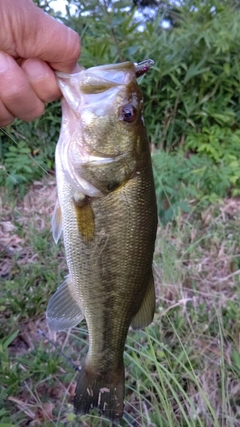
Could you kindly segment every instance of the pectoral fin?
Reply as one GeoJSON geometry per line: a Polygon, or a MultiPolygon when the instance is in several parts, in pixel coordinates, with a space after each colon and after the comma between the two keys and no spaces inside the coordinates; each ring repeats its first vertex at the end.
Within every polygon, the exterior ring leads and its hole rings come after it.
{"type": "Polygon", "coordinates": [[[144,298],[142,302],[142,304],[138,312],[133,319],[131,323],[132,328],[137,329],[148,326],[152,321],[153,319],[155,308],[155,293],[153,276],[151,275],[144,298]]]}
{"type": "Polygon", "coordinates": [[[57,244],[58,241],[62,233],[62,227],[63,229],[62,222],[62,215],[61,208],[59,202],[59,200],[57,199],[54,210],[52,218],[52,230],[53,238],[56,244],[57,244]]]}
{"type": "Polygon", "coordinates": [[[65,330],[74,327],[80,323],[84,317],[80,307],[76,301],[76,298],[73,294],[69,275],[64,282],[58,288],[54,295],[50,298],[47,309],[46,316],[48,324],[51,329],[56,331],[65,330]]]}

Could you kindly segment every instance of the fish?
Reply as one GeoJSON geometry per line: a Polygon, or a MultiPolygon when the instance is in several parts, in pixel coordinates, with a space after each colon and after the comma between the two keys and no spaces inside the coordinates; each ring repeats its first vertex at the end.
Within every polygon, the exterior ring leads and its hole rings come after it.
{"type": "Polygon", "coordinates": [[[151,61],[137,64],[129,61],[124,63],[103,65],[81,70],[74,74],[57,73],[58,83],[63,95],[62,104],[62,125],[55,155],[57,189],[58,197],[52,219],[53,238],[57,244],[62,233],[69,274],[49,301],[46,316],[50,329],[57,331],[65,330],[77,326],[85,317],[89,338],[89,349],[78,376],[74,400],[75,413],[87,414],[92,408],[96,408],[113,422],[119,422],[123,416],[125,380],[124,359],[124,347],[129,328],[143,328],[152,322],[155,310],[155,293],[152,267],[157,225],[157,211],[150,148],[143,117],[143,98],[136,79],[151,67],[151,61]]]}

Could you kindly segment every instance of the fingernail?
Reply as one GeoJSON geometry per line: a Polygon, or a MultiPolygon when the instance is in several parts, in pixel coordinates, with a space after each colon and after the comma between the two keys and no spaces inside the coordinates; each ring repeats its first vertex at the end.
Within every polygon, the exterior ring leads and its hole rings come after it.
{"type": "Polygon", "coordinates": [[[46,74],[46,68],[45,63],[42,62],[42,61],[35,59],[30,59],[26,61],[25,61],[22,67],[29,77],[33,80],[38,80],[43,78],[46,74]]]}
{"type": "Polygon", "coordinates": [[[10,62],[7,54],[5,54],[2,52],[0,52],[0,72],[4,72],[8,70],[10,66],[10,62]]]}

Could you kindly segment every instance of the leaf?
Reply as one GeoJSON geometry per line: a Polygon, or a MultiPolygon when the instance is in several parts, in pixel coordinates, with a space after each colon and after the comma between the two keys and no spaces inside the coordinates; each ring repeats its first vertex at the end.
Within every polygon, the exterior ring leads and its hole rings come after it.
{"type": "Polygon", "coordinates": [[[1,338],[0,345],[0,353],[6,350],[9,346],[14,340],[17,336],[19,332],[19,330],[17,330],[9,336],[2,339],[1,338]]]}
{"type": "Polygon", "coordinates": [[[24,412],[30,419],[34,419],[37,407],[36,405],[29,404],[23,401],[12,396],[11,396],[7,398],[9,399],[7,400],[14,402],[20,410],[24,412]]]}
{"type": "Polygon", "coordinates": [[[55,407],[54,403],[48,402],[44,403],[42,403],[41,407],[39,407],[34,419],[34,421],[45,421],[52,420],[54,419],[53,410],[55,407]]]}
{"type": "Polygon", "coordinates": [[[223,69],[224,71],[227,76],[231,75],[230,74],[230,65],[227,61],[225,64],[224,62],[223,69]]]}
{"type": "Polygon", "coordinates": [[[187,202],[183,201],[181,203],[180,201],[178,205],[183,212],[188,213],[192,210],[191,209],[188,204],[187,202]]]}
{"type": "Polygon", "coordinates": [[[128,7],[132,7],[132,3],[130,1],[126,0],[121,0],[123,1],[115,1],[114,3],[114,7],[117,8],[122,9],[128,7]]]}
{"type": "Polygon", "coordinates": [[[173,81],[176,85],[177,87],[181,87],[181,83],[180,82],[177,78],[173,73],[170,73],[169,75],[173,81]]]}
{"type": "Polygon", "coordinates": [[[202,74],[209,70],[209,68],[207,67],[201,69],[200,66],[200,64],[196,65],[195,64],[191,64],[187,71],[187,72],[183,81],[184,84],[186,85],[189,81],[190,80],[194,77],[200,74],[202,74]]]}

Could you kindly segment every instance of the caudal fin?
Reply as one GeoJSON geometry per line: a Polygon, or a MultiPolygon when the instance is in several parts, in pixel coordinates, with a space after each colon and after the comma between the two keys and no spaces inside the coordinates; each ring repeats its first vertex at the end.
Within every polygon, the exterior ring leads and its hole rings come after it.
{"type": "Polygon", "coordinates": [[[122,418],[124,406],[123,402],[124,396],[124,367],[122,363],[122,367],[111,375],[107,374],[106,377],[91,371],[85,366],[83,366],[78,378],[74,399],[74,406],[76,413],[89,413],[90,410],[97,407],[106,417],[112,421],[118,421],[122,418]]]}

